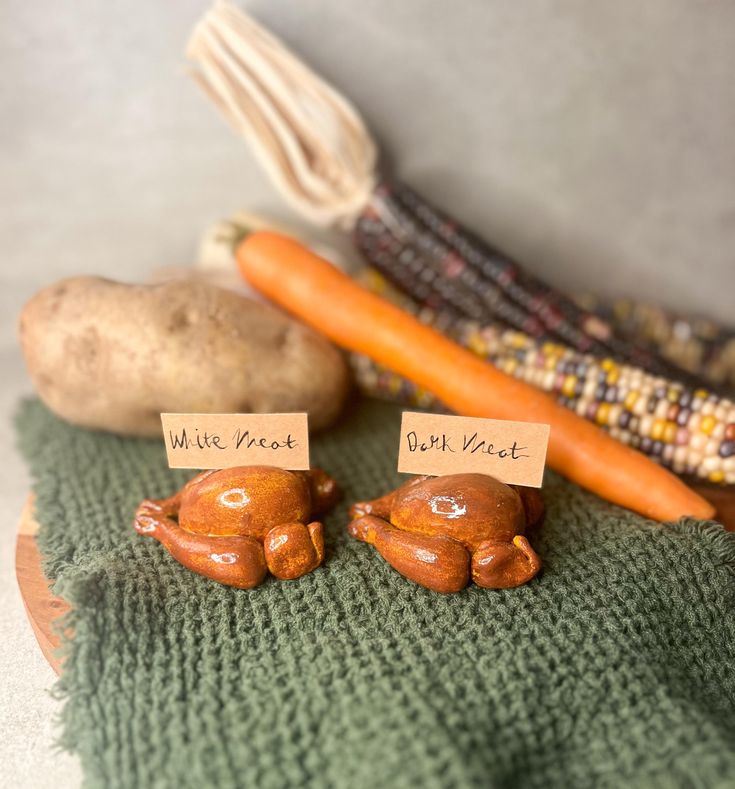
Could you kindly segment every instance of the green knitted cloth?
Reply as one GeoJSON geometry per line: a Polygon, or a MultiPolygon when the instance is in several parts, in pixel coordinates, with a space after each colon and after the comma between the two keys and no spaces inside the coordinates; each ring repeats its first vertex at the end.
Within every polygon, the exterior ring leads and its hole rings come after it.
{"type": "Polygon", "coordinates": [[[314,440],[312,459],[339,479],[345,493],[342,505],[327,519],[328,556],[324,567],[293,583],[270,580],[247,592],[221,586],[182,569],[156,541],[136,536],[130,523],[140,499],[168,495],[194,473],[168,470],[162,443],[87,432],[61,423],[36,401],[23,404],[18,420],[20,443],[33,472],[40,545],[56,590],[72,603],[73,638],[59,689],[65,696],[62,744],[80,755],[88,786],[113,787],[473,787],[735,787],[735,538],[717,525],[691,522],[660,526],[605,503],[549,473],[544,490],[549,516],[534,543],[545,564],[541,575],[524,587],[499,592],[472,587],[457,595],[441,596],[406,581],[371,548],[345,536],[346,506],[353,500],[373,497],[395,487],[399,409],[369,400],[356,404],[337,428],[314,440]]]}

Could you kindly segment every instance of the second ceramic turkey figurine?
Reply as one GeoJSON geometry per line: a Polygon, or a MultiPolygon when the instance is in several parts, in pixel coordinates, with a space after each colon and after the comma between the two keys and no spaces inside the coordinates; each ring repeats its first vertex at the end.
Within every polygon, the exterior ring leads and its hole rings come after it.
{"type": "Polygon", "coordinates": [[[347,528],[353,537],[373,545],[388,563],[406,577],[434,591],[447,593],[460,591],[472,580],[479,586],[493,589],[516,587],[532,579],[540,571],[541,563],[525,535],[528,529],[543,520],[544,506],[539,492],[532,488],[508,486],[487,475],[468,473],[433,477],[416,477],[382,498],[354,504],[350,513],[353,519],[347,528]]]}

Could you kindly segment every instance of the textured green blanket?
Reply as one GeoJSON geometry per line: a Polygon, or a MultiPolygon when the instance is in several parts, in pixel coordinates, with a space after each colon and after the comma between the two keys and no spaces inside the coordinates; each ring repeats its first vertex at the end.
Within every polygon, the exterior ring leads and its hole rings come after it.
{"type": "Polygon", "coordinates": [[[295,582],[267,581],[251,592],[225,588],[182,569],[155,541],[136,536],[129,523],[140,498],[168,494],[194,473],[169,471],[161,443],[86,432],[61,423],[36,402],[24,404],[18,420],[21,446],[33,469],[41,548],[56,590],[73,603],[73,638],[60,687],[67,698],[63,715],[63,744],[80,754],[89,786],[113,787],[460,787],[706,787],[735,785],[735,537],[713,524],[656,525],[607,504],[549,474],[545,490],[549,516],[535,543],[546,568],[525,588],[497,592],[472,587],[455,596],[436,595],[399,577],[370,547],[345,537],[346,507],[352,499],[373,497],[395,485],[399,410],[376,402],[359,403],[337,429],[315,440],[312,459],[339,479],[345,491],[345,502],[329,518],[326,566],[295,582]]]}

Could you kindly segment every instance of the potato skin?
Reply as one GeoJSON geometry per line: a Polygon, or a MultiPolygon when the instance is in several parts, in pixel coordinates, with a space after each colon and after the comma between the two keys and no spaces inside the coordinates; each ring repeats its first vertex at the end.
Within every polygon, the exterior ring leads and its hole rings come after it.
{"type": "Polygon", "coordinates": [[[338,417],[349,387],[348,367],[340,352],[323,337],[270,306],[243,297],[198,280],[180,280],[151,285],[128,285],[97,277],[67,278],[38,292],[23,308],[20,319],[21,344],[30,376],[42,400],[57,415],[77,425],[137,436],[161,436],[160,412],[308,412],[311,429],[325,428],[338,417]]]}

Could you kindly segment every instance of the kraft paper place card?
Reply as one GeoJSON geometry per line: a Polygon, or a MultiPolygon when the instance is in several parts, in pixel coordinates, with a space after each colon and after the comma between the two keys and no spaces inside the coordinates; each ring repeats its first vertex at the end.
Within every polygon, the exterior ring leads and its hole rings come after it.
{"type": "Polygon", "coordinates": [[[505,483],[541,488],[550,429],[548,424],[412,412],[403,412],[398,463],[398,471],[415,474],[440,475],[475,472],[490,475],[505,483]]]}
{"type": "Polygon", "coordinates": [[[161,417],[168,460],[170,468],[220,469],[245,465],[269,465],[291,470],[305,470],[310,468],[309,450],[308,418],[306,413],[264,414],[180,414],[162,413],[161,417]]]}

